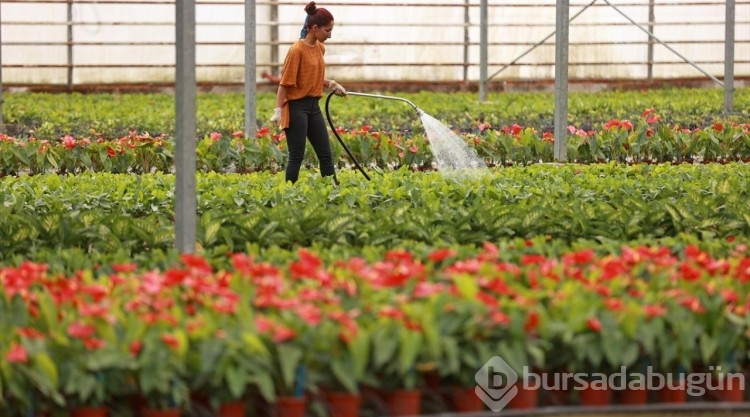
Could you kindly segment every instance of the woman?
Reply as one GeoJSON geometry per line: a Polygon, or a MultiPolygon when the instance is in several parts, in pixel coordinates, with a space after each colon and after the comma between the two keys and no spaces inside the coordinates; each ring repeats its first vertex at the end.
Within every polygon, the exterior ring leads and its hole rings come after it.
{"type": "Polygon", "coordinates": [[[299,173],[305,152],[306,139],[309,139],[319,161],[322,176],[333,176],[334,183],[339,184],[336,178],[328,130],[319,103],[324,87],[331,88],[337,95],[346,96],[346,90],[336,82],[325,78],[325,63],[323,57],[325,50],[323,43],[330,38],[334,24],[333,17],[329,11],[323,8],[317,8],[315,2],[311,2],[304,8],[308,15],[302,29],[300,39],[291,46],[284,61],[276,99],[276,107],[269,121],[285,130],[289,157],[285,176],[286,180],[295,183],[298,179],[299,173]]]}

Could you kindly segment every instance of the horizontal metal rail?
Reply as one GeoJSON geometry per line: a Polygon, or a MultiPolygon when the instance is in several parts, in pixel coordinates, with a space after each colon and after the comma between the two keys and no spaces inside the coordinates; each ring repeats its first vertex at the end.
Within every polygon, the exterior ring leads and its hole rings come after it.
{"type": "MultiPolygon", "coordinates": [[[[3,64],[4,68],[77,68],[85,69],[106,68],[174,68],[175,64],[166,63],[162,64],[137,64],[124,63],[120,64],[77,64],[73,65],[61,64],[3,64]]],[[[478,66],[479,62],[454,62],[426,63],[410,62],[406,63],[392,62],[380,62],[367,65],[371,67],[451,67],[478,66]]],[[[585,62],[569,62],[569,66],[615,65],[642,65],[644,61],[589,61],[585,62]]],[[[196,68],[244,68],[243,64],[205,64],[197,63],[196,68]]],[[[547,62],[517,63],[510,65],[519,67],[528,66],[546,67],[555,65],[554,61],[547,62]]],[[[654,61],[653,64],[666,65],[684,65],[685,61],[677,60],[671,61],[654,61]]],[[[693,63],[705,65],[721,63],[716,61],[704,60],[694,60],[693,63]]],[[[327,63],[328,67],[350,67],[350,63],[327,63]]],[[[259,62],[257,66],[262,67],[281,65],[281,63],[259,62]]],[[[506,65],[501,62],[488,62],[492,66],[506,65]]],[[[750,60],[742,60],[735,63],[744,64],[750,64],[750,60]]]]}
{"type": "MultiPolygon", "coordinates": [[[[67,85],[85,80],[74,80],[76,70],[109,69],[113,71],[121,69],[145,70],[175,68],[172,55],[139,61],[140,52],[159,53],[157,48],[176,47],[171,34],[138,41],[131,38],[96,39],[92,28],[152,28],[159,33],[174,26],[174,20],[162,10],[157,14],[144,11],[148,19],[116,19],[120,16],[103,13],[101,20],[85,13],[77,17],[72,11],[73,6],[99,7],[104,5],[142,7],[149,6],[174,7],[176,0],[3,0],[2,47],[11,49],[3,52],[2,70],[24,70],[27,75],[35,69],[46,72],[40,79],[49,79],[51,71],[67,70],[67,85]],[[43,16],[8,14],[6,7],[18,8],[26,5],[68,7],[68,16],[57,20],[43,16]],[[121,64],[108,55],[107,60],[99,60],[100,50],[107,47],[130,48],[132,54],[125,53],[121,64]],[[54,29],[54,35],[39,36],[40,28],[54,29]],[[67,38],[59,35],[61,26],[67,28],[67,38]],[[19,37],[18,33],[28,29],[29,36],[19,37]],[[76,34],[75,28],[85,31],[82,36],[76,34]]],[[[400,68],[463,69],[463,82],[469,82],[469,70],[476,71],[483,63],[470,53],[483,45],[472,31],[479,30],[479,23],[473,15],[481,4],[475,0],[454,0],[423,3],[393,2],[356,3],[343,1],[325,2],[325,7],[365,9],[355,14],[356,20],[344,19],[336,23],[336,28],[361,31],[388,29],[398,34],[405,29],[420,28],[420,35],[394,36],[381,40],[333,38],[330,42],[331,48],[346,48],[343,53],[365,54],[356,48],[394,48],[376,59],[329,60],[328,66],[335,69],[400,68]],[[433,16],[423,18],[418,14],[408,15],[414,22],[397,21],[380,22],[368,17],[370,7],[390,7],[397,14],[407,8],[450,8],[438,22],[433,16]],[[416,60],[401,61],[391,51],[400,48],[416,47],[429,51],[416,60]],[[436,42],[423,34],[435,32],[434,28],[462,30],[464,34],[436,42]],[[463,21],[445,21],[445,16],[458,16],[458,12],[464,15],[463,21]],[[446,53],[444,48],[463,48],[463,58],[453,49],[446,53]]],[[[662,38],[666,45],[657,44],[646,36],[634,36],[622,41],[604,36],[572,39],[569,46],[571,51],[582,52],[570,58],[569,65],[574,68],[605,72],[611,67],[648,67],[649,78],[654,66],[669,68],[687,64],[682,54],[655,57],[651,54],[618,56],[616,52],[586,55],[585,50],[632,48],[647,49],[664,48],[674,51],[669,45],[690,48],[723,49],[724,39],[718,38],[718,28],[725,26],[724,21],[697,13],[689,18],[672,18],[668,21],[642,21],[647,2],[629,0],[615,3],[616,7],[604,0],[570,4],[571,8],[603,8],[636,13],[638,20],[623,18],[614,13],[598,20],[579,19],[571,23],[573,28],[596,30],[604,28],[647,27],[662,38]],[[696,26],[709,28],[711,39],[690,37],[696,26]]],[[[553,35],[541,41],[529,34],[540,27],[554,30],[554,22],[535,19],[522,21],[501,15],[487,26],[500,33],[512,32],[515,37],[502,35],[487,41],[486,46],[494,49],[487,66],[507,68],[554,68],[555,63],[549,49],[555,45],[553,35]],[[519,48],[541,48],[541,56],[522,60],[508,55],[508,48],[513,48],[513,54],[519,48]]],[[[301,22],[274,17],[255,21],[260,34],[272,33],[254,41],[259,51],[256,66],[277,74],[283,62],[281,54],[291,43],[288,27],[294,27],[295,37],[301,22]],[[286,38],[279,36],[283,28],[286,38]]],[[[234,33],[244,25],[242,13],[218,14],[219,20],[207,20],[207,15],[198,14],[197,28],[212,32],[228,28],[234,33]],[[236,15],[239,20],[229,20],[236,15]]],[[[495,12],[513,8],[528,15],[530,9],[544,9],[548,13],[556,7],[555,0],[546,0],[535,4],[494,2],[487,6],[495,12]]],[[[738,51],[750,51],[750,14],[743,12],[734,22],[738,36],[734,43],[738,51]]],[[[234,54],[226,54],[227,57],[204,59],[196,65],[201,69],[242,69],[245,63],[234,54]]],[[[676,8],[723,7],[724,0],[677,1],[662,4],[655,0],[652,7],[668,10],[667,16],[676,8]]],[[[202,52],[214,47],[244,48],[244,39],[228,35],[222,39],[197,40],[196,47],[202,52]]],[[[198,8],[209,6],[235,9],[245,7],[245,0],[194,1],[198,8]]],[[[716,54],[702,54],[688,63],[694,65],[724,66],[724,61],[716,54]]],[[[263,0],[255,2],[256,6],[274,9],[283,6],[300,7],[300,2],[291,0],[281,2],[263,0]]],[[[736,66],[748,66],[748,54],[743,52],[733,60],[736,66]]],[[[750,6],[750,0],[734,1],[738,9],[750,6]]],[[[11,85],[20,72],[15,71],[4,82],[11,85]]],[[[744,70],[740,77],[750,76],[750,71],[744,70]]]]}
{"type": "MultiPolygon", "coordinates": [[[[431,3],[406,3],[400,2],[390,3],[384,2],[370,3],[326,2],[326,7],[343,6],[370,7],[401,7],[405,6],[412,7],[468,7],[477,8],[480,4],[467,4],[462,2],[452,3],[439,2],[431,3]]],[[[141,0],[137,1],[119,0],[75,0],[75,4],[94,4],[98,5],[113,4],[122,4],[142,6],[155,5],[175,5],[175,0],[141,0]]],[[[674,2],[659,4],[659,7],[709,6],[717,5],[717,1],[709,1],[687,2],[674,2]]],[[[554,7],[555,4],[501,3],[487,5],[492,7],[535,8],[549,6],[554,7]]],[[[53,4],[68,4],[71,0],[3,0],[3,3],[53,4]]],[[[217,5],[238,6],[244,4],[244,0],[226,1],[201,1],[197,0],[195,5],[217,5]]],[[[299,2],[255,1],[256,5],[299,6],[299,2]]],[[[618,3],[618,7],[643,7],[643,3],[624,3],[618,3]]],[[[570,3],[570,7],[584,7],[589,3],[570,3]]],[[[750,4],[747,0],[735,2],[737,6],[750,4]]],[[[601,4],[595,4],[591,7],[601,7],[601,4]]]]}
{"type": "MultiPolygon", "coordinates": [[[[67,42],[35,41],[21,42],[12,41],[3,43],[4,46],[174,46],[174,42],[141,42],[123,41],[101,42],[67,42]]],[[[431,42],[415,42],[406,41],[402,42],[378,42],[378,46],[413,46],[434,47],[457,46],[479,46],[480,42],[445,42],[438,44],[431,42]]],[[[696,44],[715,45],[723,45],[723,40],[718,39],[714,40],[680,40],[670,41],[670,44],[679,44],[692,45],[696,44]]],[[[570,46],[592,46],[623,45],[621,41],[593,41],[591,42],[577,42],[570,46]]],[[[488,42],[487,46],[531,46],[536,44],[532,42],[488,42]]],[[[242,46],[242,42],[196,42],[196,46],[242,46]]],[[[338,46],[361,46],[359,42],[334,42],[338,46]]],[[[257,42],[256,45],[287,45],[288,42],[257,42]]],[[[649,41],[630,41],[627,45],[647,45],[649,41]]],[[[735,42],[740,45],[750,44],[750,40],[735,42]]],[[[553,47],[551,43],[543,46],[553,47]]]]}

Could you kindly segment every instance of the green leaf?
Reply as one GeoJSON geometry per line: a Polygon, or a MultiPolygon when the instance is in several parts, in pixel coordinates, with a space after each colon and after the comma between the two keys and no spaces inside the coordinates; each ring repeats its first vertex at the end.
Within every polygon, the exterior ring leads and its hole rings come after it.
{"type": "Polygon", "coordinates": [[[277,347],[278,356],[276,360],[278,359],[281,369],[282,382],[285,388],[290,390],[294,388],[295,378],[296,372],[303,355],[303,351],[296,347],[282,344],[277,347]]]}

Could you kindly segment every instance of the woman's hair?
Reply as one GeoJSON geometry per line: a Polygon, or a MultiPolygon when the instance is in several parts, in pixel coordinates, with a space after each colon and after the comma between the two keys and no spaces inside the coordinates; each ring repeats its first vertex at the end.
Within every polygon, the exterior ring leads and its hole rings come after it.
{"type": "Polygon", "coordinates": [[[310,28],[316,25],[320,27],[326,26],[334,20],[332,15],[326,8],[316,8],[316,2],[312,1],[306,5],[305,9],[307,16],[299,37],[304,38],[310,28]]]}

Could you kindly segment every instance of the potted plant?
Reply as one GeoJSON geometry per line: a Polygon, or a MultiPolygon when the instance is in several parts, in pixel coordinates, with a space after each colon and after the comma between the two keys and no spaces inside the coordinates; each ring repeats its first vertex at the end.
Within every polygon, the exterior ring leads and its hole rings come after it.
{"type": "MultiPolygon", "coordinates": [[[[270,352],[257,333],[250,328],[243,329],[240,325],[215,326],[205,323],[200,335],[193,335],[189,356],[189,377],[191,392],[204,394],[207,400],[205,405],[218,412],[220,417],[244,416],[249,387],[254,385],[265,391],[269,389],[269,376],[270,352]]],[[[239,324],[239,320],[232,320],[239,324]]]]}
{"type": "Polygon", "coordinates": [[[146,330],[142,338],[142,346],[137,356],[137,367],[135,375],[139,394],[144,398],[146,408],[142,411],[146,417],[177,416],[190,401],[190,388],[186,379],[187,375],[186,358],[188,346],[188,338],[183,329],[165,329],[155,326],[146,330]]]}
{"type": "Polygon", "coordinates": [[[371,341],[368,328],[363,324],[363,320],[360,316],[355,322],[356,311],[347,311],[337,309],[328,313],[327,317],[320,322],[316,330],[317,335],[311,348],[313,352],[311,363],[311,376],[314,386],[319,389],[321,398],[332,417],[358,417],[362,400],[361,387],[370,358],[371,341]]]}

